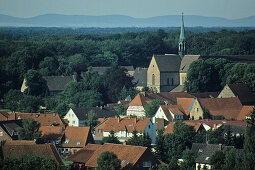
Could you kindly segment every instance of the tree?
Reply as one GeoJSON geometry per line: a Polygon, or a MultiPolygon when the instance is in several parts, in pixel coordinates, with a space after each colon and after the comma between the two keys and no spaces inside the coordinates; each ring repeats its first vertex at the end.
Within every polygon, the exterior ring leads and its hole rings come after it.
{"type": "Polygon", "coordinates": [[[209,160],[209,164],[213,166],[213,169],[217,170],[221,170],[224,165],[225,158],[225,154],[221,151],[216,151],[209,160]]]}
{"type": "Polygon", "coordinates": [[[151,102],[151,103],[146,104],[144,107],[146,117],[150,118],[153,117],[156,113],[160,105],[164,105],[165,104],[162,100],[158,99],[153,99],[151,102]]]}
{"type": "Polygon", "coordinates": [[[163,129],[159,129],[157,133],[156,139],[155,154],[158,159],[163,160],[161,157],[163,156],[165,151],[164,144],[164,137],[163,135],[164,131],[163,129]]]}
{"type": "Polygon", "coordinates": [[[19,107],[20,109],[20,103],[22,99],[22,97],[23,97],[21,92],[19,90],[11,89],[11,91],[10,89],[6,95],[5,93],[4,100],[5,104],[7,108],[8,108],[13,112],[17,111],[18,109],[19,107]]]}
{"type": "Polygon", "coordinates": [[[214,130],[210,130],[208,133],[208,142],[211,144],[224,144],[224,135],[223,137],[224,126],[222,126],[214,130]]]}
{"type": "Polygon", "coordinates": [[[24,92],[24,93],[28,95],[39,96],[45,96],[48,92],[48,88],[46,82],[38,72],[39,71],[33,70],[28,70],[26,74],[25,73],[25,77],[26,83],[25,84],[27,87],[24,92]]]}
{"type": "Polygon", "coordinates": [[[182,156],[183,161],[180,165],[180,169],[186,170],[190,170],[195,169],[195,165],[196,165],[195,161],[195,157],[194,153],[191,152],[191,150],[187,149],[183,151],[182,156]]]}
{"type": "Polygon", "coordinates": [[[40,138],[41,134],[41,133],[39,130],[38,132],[39,128],[40,125],[35,121],[31,118],[27,119],[23,119],[22,121],[23,127],[17,129],[18,133],[18,136],[19,140],[34,140],[34,139],[38,140],[40,138]]]}
{"type": "Polygon", "coordinates": [[[149,136],[147,134],[143,133],[142,135],[138,135],[138,133],[135,129],[132,133],[134,135],[131,138],[126,141],[127,145],[143,146],[146,147],[151,148],[151,140],[149,136]]]}
{"type": "Polygon", "coordinates": [[[97,114],[94,110],[90,110],[88,113],[88,119],[84,121],[85,126],[90,126],[91,131],[93,131],[95,126],[99,123],[100,123],[97,119],[97,114]]]}
{"type": "Polygon", "coordinates": [[[45,57],[43,61],[40,62],[39,66],[40,68],[39,73],[44,76],[52,76],[57,74],[57,69],[59,66],[58,60],[54,57],[45,57]]]}
{"type": "Polygon", "coordinates": [[[120,144],[121,143],[118,139],[114,134],[114,131],[110,131],[110,135],[108,137],[104,137],[102,140],[102,144],[105,143],[111,143],[120,144]]]}
{"type": "Polygon", "coordinates": [[[106,151],[104,152],[98,157],[97,162],[98,167],[96,168],[99,170],[117,170],[121,168],[120,161],[118,158],[113,152],[106,151]]]}
{"type": "Polygon", "coordinates": [[[39,109],[39,105],[40,107],[43,103],[42,99],[40,99],[42,98],[38,96],[24,95],[23,96],[23,97],[21,101],[20,102],[20,106],[19,110],[21,110],[25,112],[30,113],[37,112],[39,109]]]}

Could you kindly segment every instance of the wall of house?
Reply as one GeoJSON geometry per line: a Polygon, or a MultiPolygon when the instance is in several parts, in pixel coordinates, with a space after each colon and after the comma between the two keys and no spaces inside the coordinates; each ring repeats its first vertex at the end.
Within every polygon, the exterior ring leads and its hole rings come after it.
{"type": "Polygon", "coordinates": [[[190,119],[192,120],[196,120],[203,119],[203,110],[197,99],[196,100],[192,106],[191,110],[190,111],[190,119]]]}
{"type": "Polygon", "coordinates": [[[148,134],[151,139],[151,143],[154,144],[156,143],[156,123],[153,124],[150,120],[145,129],[145,133],[148,134]]]}
{"type": "Polygon", "coordinates": [[[160,92],[168,92],[175,88],[175,87],[179,85],[179,73],[177,72],[167,72],[165,73],[160,73],[160,92]]]}
{"type": "Polygon", "coordinates": [[[164,118],[165,120],[169,121],[171,120],[167,120],[169,119],[165,116],[165,114],[162,108],[160,106],[156,113],[154,117],[157,118],[164,118]]]}
{"type": "Polygon", "coordinates": [[[218,98],[225,98],[236,97],[232,91],[227,84],[223,89],[218,96],[218,98]]]}
{"type": "Polygon", "coordinates": [[[184,83],[186,79],[187,75],[187,73],[180,73],[180,85],[184,85],[184,83]]]}
{"type": "Polygon", "coordinates": [[[152,59],[148,68],[147,75],[147,85],[148,87],[153,89],[157,91],[158,92],[160,92],[160,74],[159,69],[157,65],[154,57],[152,57],[152,59]],[[153,73],[155,78],[155,82],[153,85],[153,79],[152,81],[153,73]]]}
{"type": "Polygon", "coordinates": [[[171,117],[172,115],[173,120],[183,120],[183,115],[175,115],[171,112],[170,111],[171,117]]]}
{"type": "Polygon", "coordinates": [[[64,115],[64,119],[67,119],[68,121],[68,126],[74,126],[78,127],[79,125],[79,119],[78,118],[75,114],[72,109],[69,109],[69,110],[65,116],[64,115]]]}
{"type": "Polygon", "coordinates": [[[145,115],[144,107],[142,106],[129,106],[127,110],[127,114],[128,116],[131,115],[135,115],[139,117],[144,117],[145,115]]]}
{"type": "Polygon", "coordinates": [[[205,165],[207,168],[205,169],[212,169],[212,166],[208,164],[202,164],[196,163],[196,170],[199,170],[199,166],[200,164],[200,169],[203,169],[205,165]]]}
{"type": "Polygon", "coordinates": [[[153,165],[155,168],[159,166],[160,164],[159,160],[157,159],[156,158],[149,150],[150,149],[147,149],[136,163],[136,164],[131,168],[136,170],[140,169],[138,170],[143,169],[148,169],[151,167],[144,167],[145,163],[146,162],[150,162],[152,168],[153,165]]]}

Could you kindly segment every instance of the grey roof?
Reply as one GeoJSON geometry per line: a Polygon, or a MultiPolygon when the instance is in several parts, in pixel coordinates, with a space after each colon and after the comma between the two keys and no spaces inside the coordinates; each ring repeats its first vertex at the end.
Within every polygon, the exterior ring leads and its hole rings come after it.
{"type": "MultiPolygon", "coordinates": [[[[92,71],[94,71],[98,73],[99,75],[103,75],[107,70],[111,68],[112,67],[92,67],[92,71]]],[[[120,68],[124,68],[129,72],[130,71],[134,71],[134,67],[132,66],[120,66],[120,68]]]]}
{"type": "Polygon", "coordinates": [[[171,90],[170,92],[183,92],[184,91],[183,87],[184,89],[184,85],[178,85],[178,86],[171,90]]]}
{"type": "Polygon", "coordinates": [[[251,91],[248,86],[248,85],[241,83],[239,84],[230,84],[228,85],[229,87],[236,97],[238,97],[242,104],[254,105],[255,103],[255,96],[251,91]]]}
{"type": "Polygon", "coordinates": [[[17,128],[23,127],[22,126],[22,121],[20,120],[9,120],[7,121],[0,121],[0,126],[12,139],[16,139],[19,137],[13,133],[16,132],[17,132],[17,128]]]}
{"type": "Polygon", "coordinates": [[[179,72],[180,65],[181,63],[181,59],[179,55],[173,54],[166,54],[164,55],[154,55],[154,57],[155,59],[160,72],[179,72]]]}
{"type": "Polygon", "coordinates": [[[64,90],[65,85],[72,81],[76,81],[75,80],[74,76],[44,76],[42,77],[46,80],[48,88],[49,88],[49,91],[60,91],[64,90]]]}
{"type": "Polygon", "coordinates": [[[89,117],[88,116],[89,111],[93,110],[94,111],[97,113],[96,118],[106,118],[111,117],[118,116],[118,113],[111,107],[91,107],[89,108],[74,108],[72,109],[75,114],[78,118],[80,120],[85,120],[89,117]]]}
{"type": "Polygon", "coordinates": [[[192,95],[198,98],[217,98],[217,97],[219,94],[219,92],[202,92],[198,93],[189,93],[192,95]]]}
{"type": "Polygon", "coordinates": [[[180,71],[182,73],[187,73],[188,70],[190,65],[193,61],[195,61],[199,59],[200,55],[185,55],[182,60],[181,62],[180,71]]]}
{"type": "Polygon", "coordinates": [[[193,143],[192,145],[191,152],[192,152],[198,155],[196,159],[196,163],[204,163],[209,164],[209,161],[212,155],[217,151],[223,151],[228,148],[234,148],[231,146],[226,146],[219,144],[211,144],[197,143],[193,143]]]}
{"type": "Polygon", "coordinates": [[[147,72],[148,68],[142,68],[138,67],[137,69],[136,67],[133,77],[134,77],[133,82],[136,83],[136,86],[143,86],[143,87],[147,86],[147,72]]]}

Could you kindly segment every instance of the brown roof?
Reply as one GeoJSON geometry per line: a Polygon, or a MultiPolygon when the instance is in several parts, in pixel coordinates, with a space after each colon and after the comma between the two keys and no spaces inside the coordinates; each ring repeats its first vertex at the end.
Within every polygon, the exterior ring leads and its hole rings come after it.
{"type": "Polygon", "coordinates": [[[189,93],[192,95],[198,98],[217,98],[219,94],[219,92],[200,92],[198,93],[189,93]]]}
{"type": "Polygon", "coordinates": [[[0,121],[4,121],[8,120],[9,115],[8,112],[0,111],[0,121]]]}
{"type": "Polygon", "coordinates": [[[35,144],[35,141],[33,140],[7,140],[5,144],[6,145],[31,145],[35,144]]]}
{"type": "Polygon", "coordinates": [[[185,55],[182,60],[181,62],[180,71],[182,74],[183,72],[186,73],[188,71],[190,64],[194,61],[198,60],[200,56],[201,55],[185,55]]]}
{"type": "Polygon", "coordinates": [[[97,160],[101,154],[102,153],[106,151],[109,151],[114,153],[122,163],[121,166],[123,168],[128,165],[131,166],[135,165],[136,163],[142,156],[148,148],[147,147],[137,146],[126,145],[116,144],[110,144],[106,143],[101,147],[98,148],[91,157],[85,165],[88,167],[97,167],[97,160]]]}
{"type": "Polygon", "coordinates": [[[186,92],[163,92],[159,93],[141,93],[137,94],[137,96],[131,101],[129,105],[134,106],[143,106],[148,103],[149,103],[154,99],[159,99],[169,104],[176,105],[177,103],[177,98],[193,98],[195,97],[191,95],[186,92]]]}
{"type": "Polygon", "coordinates": [[[50,144],[33,144],[29,145],[27,144],[23,145],[7,144],[9,145],[5,145],[2,147],[2,151],[4,159],[7,158],[17,158],[25,155],[28,156],[36,156],[50,158],[56,161],[57,164],[59,164],[63,165],[63,163],[54,145],[50,144]]]}
{"type": "Polygon", "coordinates": [[[180,105],[183,109],[184,110],[186,115],[188,116],[190,112],[190,107],[192,106],[193,102],[194,99],[192,98],[177,98],[177,105],[180,105]]]}
{"type": "Polygon", "coordinates": [[[143,132],[145,129],[147,125],[150,120],[149,118],[114,118],[108,118],[108,119],[98,126],[97,125],[96,129],[101,129],[104,131],[109,131],[113,130],[114,132],[123,131],[134,132],[132,131],[136,130],[139,132],[143,132]]]}
{"type": "Polygon", "coordinates": [[[64,126],[64,124],[62,120],[59,115],[60,114],[50,114],[34,113],[13,113],[9,115],[9,120],[22,119],[26,119],[31,118],[38,122],[40,125],[41,126],[53,126],[51,125],[60,126],[64,126]]]}
{"type": "Polygon", "coordinates": [[[253,110],[254,110],[254,106],[243,106],[237,118],[237,120],[247,119],[246,118],[246,116],[250,116],[253,110]]]}
{"type": "Polygon", "coordinates": [[[211,115],[215,116],[217,115],[221,115],[225,117],[227,119],[233,118],[237,118],[241,109],[242,109],[242,105],[240,101],[237,97],[232,97],[234,98],[199,98],[198,100],[201,106],[204,108],[208,109],[211,115]]]}
{"type": "Polygon", "coordinates": [[[253,104],[251,105],[255,104],[255,96],[251,91],[248,86],[248,85],[241,83],[239,84],[230,84],[228,85],[231,90],[234,94],[235,96],[239,98],[242,104],[244,104],[248,105],[253,104]]]}
{"type": "Polygon", "coordinates": [[[42,138],[48,140],[59,140],[63,137],[64,133],[64,127],[58,126],[42,126],[39,128],[39,132],[40,130],[42,134],[41,137],[42,138]]]}
{"type": "MultiPolygon", "coordinates": [[[[199,129],[201,125],[202,127],[202,123],[198,122],[187,121],[183,121],[183,123],[187,124],[185,125],[193,126],[195,130],[196,133],[199,129]]],[[[170,122],[164,132],[163,135],[170,134],[174,133],[173,132],[173,129],[175,122],[170,122]]]]}
{"type": "Polygon", "coordinates": [[[175,115],[184,115],[184,111],[182,107],[178,105],[162,105],[160,106],[165,114],[165,116],[169,119],[167,120],[171,120],[173,119],[171,113],[175,115]]]}
{"type": "Polygon", "coordinates": [[[90,127],[75,127],[67,126],[65,130],[65,141],[60,145],[63,147],[84,147],[87,143],[88,142],[87,140],[90,134],[90,127]]]}

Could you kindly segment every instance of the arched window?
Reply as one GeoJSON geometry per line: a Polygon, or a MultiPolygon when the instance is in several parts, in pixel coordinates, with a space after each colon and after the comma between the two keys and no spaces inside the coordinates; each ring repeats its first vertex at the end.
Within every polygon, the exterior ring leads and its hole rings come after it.
{"type": "Polygon", "coordinates": [[[155,85],[155,76],[156,75],[152,74],[152,85],[155,85]]]}

